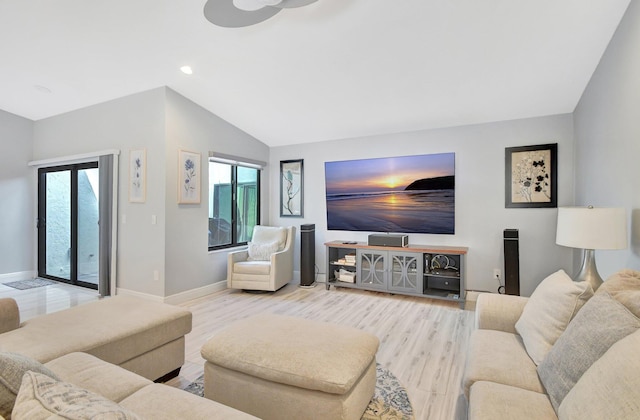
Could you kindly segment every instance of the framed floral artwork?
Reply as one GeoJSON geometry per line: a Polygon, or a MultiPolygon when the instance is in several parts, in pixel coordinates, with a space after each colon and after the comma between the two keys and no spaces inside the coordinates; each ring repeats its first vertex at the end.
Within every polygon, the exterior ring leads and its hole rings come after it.
{"type": "Polygon", "coordinates": [[[553,208],[557,207],[557,143],[551,144],[506,148],[505,159],[505,208],[541,208],[548,207],[553,208]]]}
{"type": "Polygon", "coordinates": [[[146,149],[142,148],[143,149],[131,149],[129,155],[129,201],[133,203],[144,203],[146,200],[146,168],[147,164],[146,159],[146,149]]]}
{"type": "Polygon", "coordinates": [[[201,181],[201,154],[184,150],[179,150],[178,157],[178,203],[183,204],[199,204],[201,200],[201,181]]]}
{"type": "Polygon", "coordinates": [[[288,160],[280,162],[280,217],[303,217],[303,159],[298,160],[288,160]]]}

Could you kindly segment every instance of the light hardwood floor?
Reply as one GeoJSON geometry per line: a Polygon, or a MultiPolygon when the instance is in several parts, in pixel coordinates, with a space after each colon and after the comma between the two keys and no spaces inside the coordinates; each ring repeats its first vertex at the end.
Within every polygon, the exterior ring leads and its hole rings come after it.
{"type": "MultiPolygon", "coordinates": [[[[347,289],[333,289],[326,291],[323,284],[307,290],[291,284],[274,293],[256,294],[232,290],[225,290],[181,305],[193,312],[193,330],[186,338],[186,360],[179,376],[166,384],[182,388],[202,374],[204,361],[200,355],[200,348],[212,335],[233,321],[264,312],[274,313],[330,322],[354,327],[375,334],[381,342],[376,360],[395,374],[407,390],[417,419],[453,419],[456,400],[459,394],[462,372],[466,358],[466,351],[473,322],[473,311],[461,310],[456,303],[414,297],[347,289]]],[[[71,286],[57,285],[22,291],[18,291],[0,284],[0,297],[11,296],[17,299],[23,320],[41,314],[55,311],[98,299],[95,292],[71,286]]]]}

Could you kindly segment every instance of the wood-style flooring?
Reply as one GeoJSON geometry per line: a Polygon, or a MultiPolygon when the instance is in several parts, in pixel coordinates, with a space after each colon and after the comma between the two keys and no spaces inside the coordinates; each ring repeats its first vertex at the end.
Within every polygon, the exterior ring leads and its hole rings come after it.
{"type": "MultiPolygon", "coordinates": [[[[166,384],[182,388],[202,374],[204,361],[200,355],[200,348],[212,335],[233,321],[264,312],[293,316],[350,326],[375,334],[381,341],[377,361],[394,373],[407,390],[417,419],[453,419],[456,400],[460,391],[460,383],[465,362],[467,345],[473,322],[473,311],[460,309],[457,303],[406,296],[342,288],[326,291],[323,283],[312,289],[301,288],[291,284],[274,293],[256,294],[233,290],[225,290],[181,305],[193,311],[193,330],[186,338],[186,360],[179,376],[166,384]]],[[[0,284],[0,297],[15,297],[20,307],[22,320],[99,299],[94,291],[62,284],[21,291],[0,284]]]]}

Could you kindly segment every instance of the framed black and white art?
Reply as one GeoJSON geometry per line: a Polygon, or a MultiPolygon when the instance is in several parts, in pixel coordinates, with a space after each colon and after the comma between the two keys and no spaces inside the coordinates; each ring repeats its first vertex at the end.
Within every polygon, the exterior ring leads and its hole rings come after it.
{"type": "Polygon", "coordinates": [[[543,208],[548,207],[553,208],[557,207],[557,143],[548,144],[506,148],[505,159],[505,208],[543,208]]]}

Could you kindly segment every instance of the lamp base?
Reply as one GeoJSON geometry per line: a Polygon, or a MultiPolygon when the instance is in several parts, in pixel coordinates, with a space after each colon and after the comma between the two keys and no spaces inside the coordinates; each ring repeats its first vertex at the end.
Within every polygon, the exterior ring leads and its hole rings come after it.
{"type": "Polygon", "coordinates": [[[583,253],[583,258],[582,265],[579,272],[574,280],[577,281],[585,281],[592,285],[594,293],[603,282],[603,280],[597,271],[595,260],[595,250],[591,249],[585,249],[583,253]]]}

